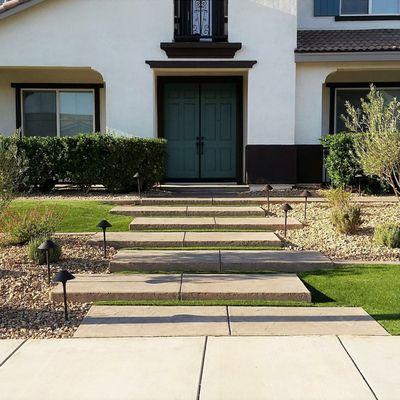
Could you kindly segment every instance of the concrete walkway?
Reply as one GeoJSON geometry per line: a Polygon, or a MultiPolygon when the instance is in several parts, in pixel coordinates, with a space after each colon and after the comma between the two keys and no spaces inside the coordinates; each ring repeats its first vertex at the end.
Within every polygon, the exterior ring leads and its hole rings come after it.
{"type": "Polygon", "coordinates": [[[101,338],[112,337],[171,336],[261,336],[336,335],[388,335],[386,330],[361,308],[343,307],[260,307],[208,306],[92,306],[84,320],[75,333],[75,337],[101,338]]]}
{"type": "Polygon", "coordinates": [[[5,400],[168,400],[245,400],[395,400],[400,398],[400,387],[398,380],[400,373],[400,337],[359,337],[341,336],[301,337],[207,337],[103,339],[28,340],[20,347],[18,342],[0,341],[0,354],[5,355],[19,348],[0,368],[1,398],[5,400]]]}
{"type": "MultiPolygon", "coordinates": [[[[94,301],[133,300],[263,300],[300,301],[311,302],[311,295],[309,291],[295,274],[216,274],[212,275],[166,274],[135,274],[131,275],[76,275],[76,278],[68,283],[68,297],[70,301],[86,303],[94,301]]],[[[51,300],[56,301],[63,301],[62,285],[58,284],[51,292],[51,300]]]]}

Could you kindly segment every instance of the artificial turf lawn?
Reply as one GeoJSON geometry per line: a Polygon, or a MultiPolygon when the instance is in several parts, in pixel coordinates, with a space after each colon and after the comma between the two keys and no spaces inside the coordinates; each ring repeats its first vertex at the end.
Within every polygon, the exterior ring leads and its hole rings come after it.
{"type": "Polygon", "coordinates": [[[334,269],[300,273],[299,276],[312,293],[312,299],[313,303],[256,301],[172,301],[100,302],[95,304],[120,305],[163,305],[167,306],[186,305],[203,305],[218,306],[222,305],[255,306],[316,306],[320,307],[329,306],[348,306],[361,307],[380,323],[390,333],[394,335],[400,335],[400,265],[367,265],[353,265],[341,266],[334,269]]]}
{"type": "Polygon", "coordinates": [[[86,200],[14,200],[11,204],[11,210],[18,210],[25,211],[36,207],[52,209],[60,213],[62,218],[58,231],[66,233],[75,232],[93,232],[98,230],[96,226],[100,220],[107,219],[113,225],[110,231],[127,231],[130,223],[133,218],[128,216],[124,216],[111,214],[109,212],[115,205],[105,203],[100,201],[86,200]]]}

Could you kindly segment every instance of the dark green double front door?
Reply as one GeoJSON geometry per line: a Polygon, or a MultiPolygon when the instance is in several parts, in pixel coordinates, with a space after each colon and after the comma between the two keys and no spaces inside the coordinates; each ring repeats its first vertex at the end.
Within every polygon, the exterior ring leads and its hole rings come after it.
{"type": "Polygon", "coordinates": [[[168,142],[168,155],[167,178],[171,180],[236,180],[237,98],[236,83],[166,83],[164,87],[163,116],[163,133],[168,142]]]}

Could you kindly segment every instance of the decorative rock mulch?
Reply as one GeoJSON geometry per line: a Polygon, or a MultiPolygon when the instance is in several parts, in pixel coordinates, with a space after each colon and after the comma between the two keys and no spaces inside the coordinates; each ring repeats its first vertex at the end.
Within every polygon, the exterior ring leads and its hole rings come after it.
{"type": "MultiPolygon", "coordinates": [[[[53,304],[49,298],[49,287],[47,283],[47,266],[39,266],[28,259],[26,246],[14,246],[0,249],[0,339],[7,338],[60,338],[71,337],[89,309],[89,304],[69,304],[69,311],[70,321],[65,324],[63,304],[53,304]]],[[[108,260],[102,259],[102,249],[87,246],[86,242],[89,236],[82,236],[76,237],[67,235],[56,238],[62,243],[63,254],[61,260],[52,267],[53,274],[60,269],[68,269],[72,274],[85,273],[108,273],[108,260]]],[[[115,253],[114,249],[110,249],[108,255],[110,259],[115,253]]]]}
{"type": "MultiPolygon", "coordinates": [[[[400,223],[400,204],[377,204],[373,206],[368,206],[362,205],[362,210],[363,224],[359,233],[352,235],[348,235],[337,233],[332,226],[330,222],[329,215],[330,210],[327,204],[322,204],[310,203],[308,207],[306,226],[302,229],[292,231],[288,231],[287,236],[286,245],[290,248],[296,250],[315,250],[320,251],[332,259],[337,260],[388,261],[398,261],[400,264],[400,249],[392,249],[378,245],[373,241],[374,227],[382,222],[395,222],[400,223]]],[[[304,205],[300,204],[292,204],[293,210],[289,215],[303,221],[304,219],[304,205]]],[[[283,216],[283,212],[280,206],[273,205],[270,210],[275,214],[283,216]]],[[[283,230],[278,233],[283,239],[283,230]]]]}

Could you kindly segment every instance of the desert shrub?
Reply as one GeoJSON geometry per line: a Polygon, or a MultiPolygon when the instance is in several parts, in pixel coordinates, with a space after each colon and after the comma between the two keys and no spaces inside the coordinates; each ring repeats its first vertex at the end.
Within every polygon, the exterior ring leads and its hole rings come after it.
{"type": "Polygon", "coordinates": [[[345,191],[344,189],[338,188],[336,189],[332,189],[322,192],[323,195],[327,201],[329,206],[332,208],[345,208],[350,206],[352,196],[350,192],[345,191]]]}
{"type": "Polygon", "coordinates": [[[400,248],[400,225],[392,223],[384,223],[379,225],[375,228],[374,235],[374,239],[377,244],[392,248],[400,248]]]}
{"type": "Polygon", "coordinates": [[[43,236],[45,237],[39,237],[31,239],[28,244],[28,257],[33,261],[41,265],[46,264],[46,253],[38,249],[41,243],[48,239],[52,239],[56,246],[54,249],[49,249],[49,259],[50,263],[54,263],[58,261],[61,257],[62,249],[60,244],[49,237],[43,236]]]}
{"type": "Polygon", "coordinates": [[[386,101],[385,96],[372,85],[366,99],[361,99],[361,108],[357,109],[349,103],[346,104],[347,115],[344,119],[347,128],[352,132],[360,132],[360,139],[355,144],[356,152],[362,168],[365,174],[376,177],[391,187],[400,201],[400,103],[395,97],[389,102],[386,101]]]}
{"type": "Polygon", "coordinates": [[[27,160],[24,185],[20,187],[21,191],[36,189],[42,192],[46,192],[52,189],[57,183],[68,182],[79,185],[83,190],[88,190],[92,185],[101,184],[111,191],[116,192],[127,192],[137,189],[137,181],[132,177],[136,172],[140,172],[143,188],[145,189],[164,179],[166,164],[166,141],[162,139],[148,139],[119,136],[112,134],[83,134],[72,137],[29,137],[1,138],[5,145],[13,144],[17,147],[19,157],[27,160]]]}
{"type": "Polygon", "coordinates": [[[3,214],[0,222],[2,231],[1,242],[4,245],[20,245],[25,244],[34,239],[39,238],[48,237],[54,234],[60,222],[61,218],[60,214],[52,210],[39,207],[21,211],[8,210],[3,214]]]}
{"type": "Polygon", "coordinates": [[[333,226],[339,233],[348,234],[355,234],[359,229],[362,224],[361,207],[357,205],[350,205],[343,208],[336,207],[331,210],[330,218],[333,226]]]}

